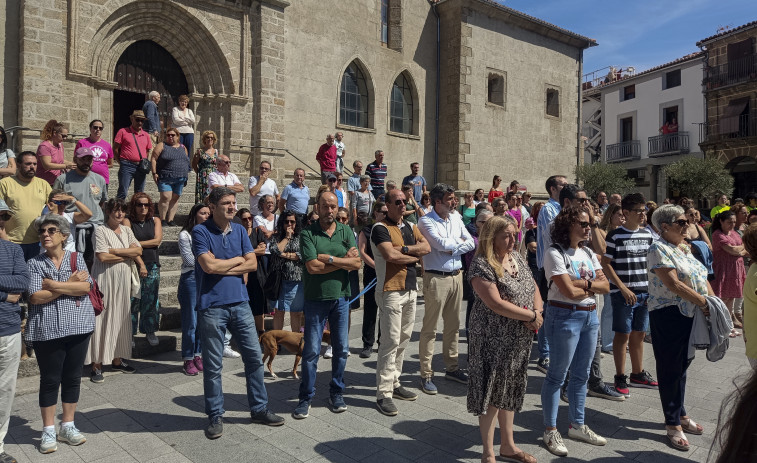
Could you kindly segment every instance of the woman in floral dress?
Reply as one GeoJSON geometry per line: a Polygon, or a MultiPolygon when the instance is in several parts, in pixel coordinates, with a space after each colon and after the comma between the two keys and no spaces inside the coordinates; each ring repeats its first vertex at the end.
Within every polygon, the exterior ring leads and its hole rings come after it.
{"type": "Polygon", "coordinates": [[[209,130],[202,133],[201,140],[202,148],[198,148],[193,157],[191,163],[192,169],[196,172],[197,176],[195,191],[195,203],[203,203],[209,192],[208,180],[209,174],[216,169],[216,160],[220,153],[214,146],[217,140],[215,132],[209,130]]]}

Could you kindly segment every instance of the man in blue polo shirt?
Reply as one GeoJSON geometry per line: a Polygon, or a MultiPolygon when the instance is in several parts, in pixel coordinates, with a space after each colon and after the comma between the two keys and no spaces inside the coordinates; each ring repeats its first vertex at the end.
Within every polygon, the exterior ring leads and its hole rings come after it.
{"type": "Polygon", "coordinates": [[[280,196],[278,207],[278,211],[291,210],[298,214],[303,215],[307,214],[307,209],[310,198],[309,189],[304,183],[305,177],[305,170],[301,168],[297,168],[294,172],[293,182],[285,187],[280,196]]]}
{"type": "Polygon", "coordinates": [[[294,419],[308,418],[311,402],[315,394],[315,385],[318,360],[324,326],[329,322],[333,352],[329,403],[334,413],[346,411],[343,393],[345,387],[343,378],[348,352],[349,300],[351,294],[349,271],[359,269],[361,264],[352,230],[346,225],[335,220],[338,210],[337,196],[327,190],[319,196],[317,205],[318,221],[303,230],[300,239],[301,253],[306,269],[303,274],[305,305],[305,328],[302,358],[302,376],[299,392],[299,403],[293,413],[294,419]]]}
{"type": "Polygon", "coordinates": [[[204,368],[203,377],[205,404],[205,411],[210,421],[205,434],[210,439],[221,437],[223,430],[222,417],[224,413],[221,375],[225,333],[228,328],[236,340],[245,366],[248,402],[253,423],[277,426],[284,424],[284,419],[270,412],[267,406],[267,392],[263,382],[264,370],[260,346],[243,275],[257,270],[256,257],[244,227],[232,222],[236,212],[236,197],[234,192],[226,187],[219,187],[212,190],[208,198],[211,215],[206,221],[193,229],[193,253],[196,257],[195,269],[198,292],[198,322],[203,348],[202,357],[204,368]]]}

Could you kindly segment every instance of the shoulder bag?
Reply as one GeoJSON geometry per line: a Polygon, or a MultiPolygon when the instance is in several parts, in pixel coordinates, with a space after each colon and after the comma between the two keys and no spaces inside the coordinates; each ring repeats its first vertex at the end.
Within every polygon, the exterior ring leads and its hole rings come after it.
{"type": "MultiPolygon", "coordinates": [[[[104,309],[103,295],[99,289],[98,285],[94,278],[91,279],[93,283],[88,295],[92,304],[95,316],[100,315],[104,309]]],[[[70,265],[73,274],[77,271],[77,253],[73,251],[70,255],[70,265]]],[[[80,304],[80,301],[77,299],[77,308],[80,304]]]]}
{"type": "Polygon", "coordinates": [[[136,136],[132,131],[133,138],[139,154],[140,160],[137,166],[137,171],[144,174],[151,172],[152,168],[151,163],[147,158],[143,158],[136,136]]]}

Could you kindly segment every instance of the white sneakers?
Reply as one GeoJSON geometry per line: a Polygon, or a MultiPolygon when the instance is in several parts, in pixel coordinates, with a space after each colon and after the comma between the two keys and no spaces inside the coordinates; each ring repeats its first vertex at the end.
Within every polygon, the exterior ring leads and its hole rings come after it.
{"type": "MultiPolygon", "coordinates": [[[[573,439],[581,441],[592,445],[603,446],[607,443],[606,439],[596,434],[586,425],[575,426],[571,425],[568,431],[568,436],[573,439]]],[[[551,453],[558,456],[568,456],[568,451],[559,432],[555,430],[544,431],[543,438],[544,444],[551,453]]]]}
{"type": "Polygon", "coordinates": [[[230,358],[237,358],[241,357],[241,354],[235,351],[228,346],[226,346],[223,351],[223,357],[230,358]]]}
{"type": "Polygon", "coordinates": [[[328,345],[325,352],[323,355],[323,358],[327,359],[331,359],[333,356],[333,350],[331,345],[328,345]]]}

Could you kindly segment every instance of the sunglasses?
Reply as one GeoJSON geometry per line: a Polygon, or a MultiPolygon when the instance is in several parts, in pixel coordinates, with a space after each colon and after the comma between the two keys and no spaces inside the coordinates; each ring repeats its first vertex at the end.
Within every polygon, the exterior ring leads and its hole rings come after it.
{"type": "Polygon", "coordinates": [[[586,221],[580,221],[578,223],[581,228],[586,228],[590,227],[590,222],[586,221]]]}
{"type": "Polygon", "coordinates": [[[56,205],[66,205],[70,204],[70,201],[66,200],[56,200],[52,202],[56,205]]]}
{"type": "Polygon", "coordinates": [[[136,207],[149,207],[149,203],[138,203],[137,202],[136,207]]]}
{"type": "Polygon", "coordinates": [[[673,222],[672,223],[676,224],[680,227],[685,227],[688,225],[688,221],[684,219],[680,219],[673,222]]]}
{"type": "Polygon", "coordinates": [[[328,178],[328,182],[334,182],[338,181],[334,178],[330,178],[329,180],[328,178]]]}
{"type": "Polygon", "coordinates": [[[0,214],[0,220],[7,221],[11,219],[11,215],[7,213],[2,213],[4,214],[0,214]]]}
{"type": "Polygon", "coordinates": [[[399,199],[394,202],[394,205],[398,206],[402,205],[406,205],[407,203],[407,201],[405,200],[401,200],[399,199]]]}
{"type": "Polygon", "coordinates": [[[176,134],[174,133],[168,133],[164,136],[167,137],[176,137],[176,134]]]}
{"type": "Polygon", "coordinates": [[[101,126],[92,126],[91,129],[97,131],[101,131],[105,128],[101,126]]]}
{"type": "Polygon", "coordinates": [[[59,232],[59,229],[58,229],[54,227],[50,227],[48,228],[41,228],[37,230],[39,235],[42,235],[47,234],[51,236],[59,232]]]}

